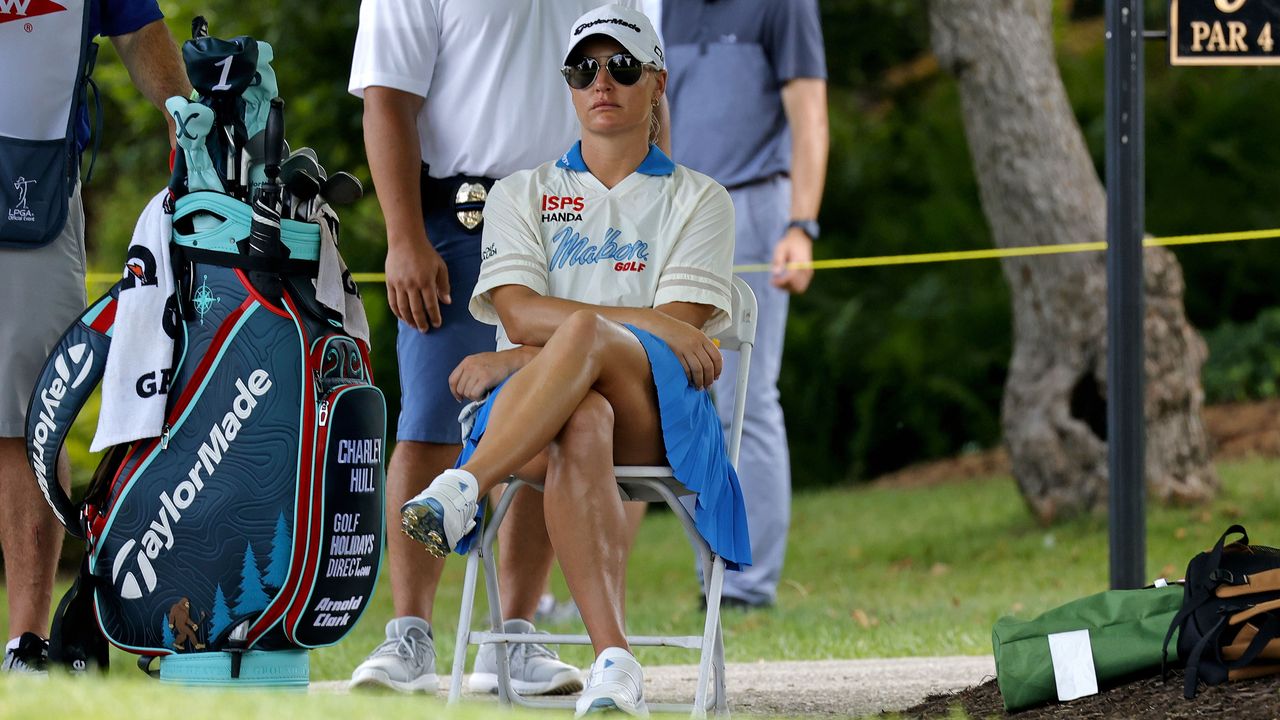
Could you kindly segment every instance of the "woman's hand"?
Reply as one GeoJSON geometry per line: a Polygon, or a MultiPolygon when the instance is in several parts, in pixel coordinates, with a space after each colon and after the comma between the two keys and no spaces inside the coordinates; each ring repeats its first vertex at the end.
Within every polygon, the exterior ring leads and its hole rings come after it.
{"type": "Polygon", "coordinates": [[[532,359],[534,353],[525,348],[516,348],[498,352],[484,352],[471,355],[463,359],[450,375],[449,380],[450,389],[456,400],[481,400],[487,392],[502,382],[532,359]]]}
{"type": "Polygon", "coordinates": [[[720,376],[723,360],[719,349],[714,342],[698,329],[687,323],[659,312],[655,314],[662,319],[655,334],[667,344],[679,360],[684,368],[691,384],[698,389],[706,389],[720,376]]]}

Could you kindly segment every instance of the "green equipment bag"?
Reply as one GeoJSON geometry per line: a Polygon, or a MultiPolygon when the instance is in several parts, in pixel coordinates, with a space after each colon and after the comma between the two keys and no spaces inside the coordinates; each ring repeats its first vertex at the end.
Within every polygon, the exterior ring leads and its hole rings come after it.
{"type": "Polygon", "coordinates": [[[1183,590],[1180,584],[1134,590],[1111,590],[1072,601],[1028,621],[1006,615],[994,624],[992,636],[998,683],[1006,711],[1014,711],[1052,700],[1070,700],[1097,692],[1100,685],[1106,687],[1160,671],[1165,634],[1182,604],[1183,590]]]}

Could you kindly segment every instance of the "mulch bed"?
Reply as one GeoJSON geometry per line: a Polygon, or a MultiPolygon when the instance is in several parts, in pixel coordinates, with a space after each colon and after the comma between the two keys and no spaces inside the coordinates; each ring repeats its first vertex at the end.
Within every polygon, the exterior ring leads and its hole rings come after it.
{"type": "MultiPolygon", "coordinates": [[[[1280,399],[1273,399],[1206,406],[1203,413],[1204,424],[1211,440],[1214,459],[1218,461],[1255,457],[1280,457],[1280,399]]],[[[916,464],[877,478],[874,483],[881,487],[910,488],[928,487],[964,479],[1011,474],[1009,459],[1004,448],[995,448],[943,459],[916,464]]]]}
{"type": "Polygon", "coordinates": [[[1121,718],[1167,718],[1174,719],[1212,717],[1236,720],[1273,720],[1280,717],[1280,676],[1276,676],[1209,687],[1202,686],[1196,700],[1185,700],[1182,695],[1183,677],[1181,671],[1171,672],[1168,681],[1162,683],[1158,677],[1133,682],[1067,703],[1052,703],[1010,714],[1004,711],[1001,697],[995,680],[955,693],[930,696],[918,705],[897,713],[898,717],[917,719],[950,718],[953,708],[961,708],[972,718],[1015,718],[1019,720],[1121,718]]]}

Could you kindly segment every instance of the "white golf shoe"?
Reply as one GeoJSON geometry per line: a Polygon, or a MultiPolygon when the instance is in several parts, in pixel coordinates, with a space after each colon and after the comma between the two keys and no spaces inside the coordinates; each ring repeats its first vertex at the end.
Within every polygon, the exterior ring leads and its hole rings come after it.
{"type": "Polygon", "coordinates": [[[575,718],[580,718],[590,713],[618,711],[646,719],[649,713],[643,697],[643,670],[635,658],[629,651],[616,647],[610,647],[601,652],[591,667],[585,689],[576,704],[575,718]]]}
{"type": "Polygon", "coordinates": [[[434,557],[445,558],[474,526],[478,502],[478,483],[469,472],[455,469],[446,471],[438,476],[426,490],[407,502],[401,507],[402,529],[410,537],[424,544],[434,557]]]}

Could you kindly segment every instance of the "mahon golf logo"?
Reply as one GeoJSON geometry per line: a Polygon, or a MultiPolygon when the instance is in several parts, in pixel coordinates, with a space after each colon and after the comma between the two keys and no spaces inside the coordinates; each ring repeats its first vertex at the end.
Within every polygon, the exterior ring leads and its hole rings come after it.
{"type": "Polygon", "coordinates": [[[186,478],[170,490],[162,490],[158,498],[160,509],[141,538],[128,540],[116,555],[112,568],[112,581],[119,584],[121,598],[130,600],[138,599],[155,589],[157,580],[153,562],[165,551],[173,549],[177,526],[184,514],[212,476],[258,404],[258,399],[266,394],[273,385],[268,372],[258,368],[246,378],[238,378],[235,382],[237,393],[223,418],[211,426],[207,440],[201,443],[196,453],[196,459],[186,478]],[[132,555],[137,572],[129,570],[122,572],[132,555]],[[139,573],[143,581],[139,585],[139,573]]]}
{"type": "Polygon", "coordinates": [[[46,464],[46,455],[53,455],[48,451],[50,439],[57,436],[57,412],[68,391],[77,389],[88,377],[94,365],[94,354],[85,343],[78,343],[57,356],[54,363],[55,376],[39,393],[37,424],[33,431],[31,451],[31,465],[42,492],[52,506],[49,490],[48,463],[54,462],[51,456],[46,464]]]}

